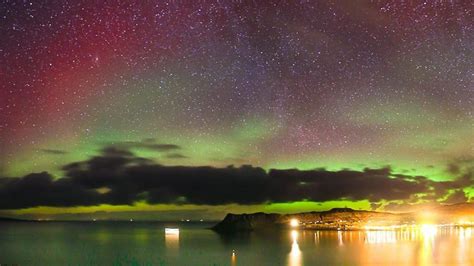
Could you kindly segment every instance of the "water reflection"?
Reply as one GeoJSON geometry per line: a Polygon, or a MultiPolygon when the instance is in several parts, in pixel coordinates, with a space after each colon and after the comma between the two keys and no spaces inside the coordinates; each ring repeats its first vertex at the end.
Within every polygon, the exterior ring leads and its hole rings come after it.
{"type": "MultiPolygon", "coordinates": [[[[474,240],[473,227],[461,227],[449,225],[436,225],[426,224],[418,226],[411,226],[404,228],[385,230],[347,231],[314,231],[310,233],[311,239],[309,243],[313,246],[317,246],[317,249],[312,248],[311,252],[305,252],[304,248],[300,248],[300,258],[306,263],[310,262],[312,257],[324,256],[324,249],[332,249],[329,253],[338,254],[333,257],[350,255],[354,261],[359,261],[362,265],[366,263],[385,264],[422,265],[445,264],[474,264],[474,240]]],[[[306,239],[300,239],[299,243],[300,247],[302,243],[306,239]]],[[[300,235],[305,231],[299,231],[300,235]]]]}
{"type": "Polygon", "coordinates": [[[338,239],[338,244],[339,246],[343,246],[344,244],[343,238],[343,234],[342,231],[338,231],[337,233],[338,239]]]}
{"type": "Polygon", "coordinates": [[[472,228],[468,227],[470,228],[465,228],[461,227],[460,229],[459,227],[459,232],[458,234],[461,241],[470,239],[472,236],[472,228]]]}
{"type": "Polygon", "coordinates": [[[314,233],[314,242],[315,244],[319,244],[320,242],[320,231],[316,231],[318,232],[314,233]]]}
{"type": "Polygon", "coordinates": [[[427,225],[422,225],[420,231],[421,232],[422,244],[420,254],[420,265],[432,265],[433,263],[433,253],[435,242],[435,237],[437,234],[437,230],[438,230],[437,226],[433,225],[427,225]]]}
{"type": "Polygon", "coordinates": [[[154,265],[345,265],[474,265],[474,227],[466,226],[415,226],[396,230],[338,231],[312,231],[299,229],[285,231],[251,232],[233,240],[226,238],[224,242],[221,237],[206,228],[180,227],[180,233],[166,234],[163,228],[155,223],[94,223],[89,224],[79,223],[20,223],[0,225],[0,257],[5,263],[23,265],[37,264],[44,265],[55,265],[59,261],[74,265],[114,265],[123,264],[154,265]]]}
{"type": "Polygon", "coordinates": [[[106,230],[100,230],[96,233],[96,237],[98,241],[104,243],[104,244],[107,243],[110,237],[109,232],[106,230]]]}
{"type": "Polygon", "coordinates": [[[467,260],[466,255],[466,253],[469,253],[473,251],[469,248],[469,241],[467,240],[470,240],[472,236],[472,228],[468,227],[469,228],[465,228],[461,227],[460,229],[459,227],[459,246],[458,259],[461,261],[465,261],[467,260]]]}
{"type": "Polygon", "coordinates": [[[237,265],[237,259],[235,250],[233,250],[231,256],[231,265],[237,265]]]}
{"type": "Polygon", "coordinates": [[[300,248],[298,242],[298,231],[294,230],[292,230],[291,233],[292,242],[291,249],[289,256],[289,261],[288,265],[293,266],[297,266],[302,265],[301,260],[302,259],[301,256],[302,256],[300,248]]]}
{"type": "Polygon", "coordinates": [[[365,242],[368,244],[373,244],[390,243],[394,243],[397,241],[397,237],[396,232],[392,231],[367,231],[366,234],[365,242]]]}
{"type": "Polygon", "coordinates": [[[437,232],[438,227],[435,225],[425,224],[421,226],[421,231],[425,240],[433,240],[437,232]]]}
{"type": "Polygon", "coordinates": [[[180,234],[179,229],[171,228],[165,228],[165,244],[167,249],[173,250],[177,250],[179,247],[179,236],[180,234]]]}

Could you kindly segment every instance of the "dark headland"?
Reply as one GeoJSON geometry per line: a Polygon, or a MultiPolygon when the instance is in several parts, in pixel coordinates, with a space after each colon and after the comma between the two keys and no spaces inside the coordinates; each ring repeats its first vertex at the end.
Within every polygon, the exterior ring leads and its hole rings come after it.
{"type": "Polygon", "coordinates": [[[0,217],[0,222],[33,222],[33,220],[18,219],[14,218],[4,217],[0,217]]]}
{"type": "Polygon", "coordinates": [[[233,214],[229,213],[222,221],[215,225],[212,229],[218,232],[225,233],[259,230],[284,228],[288,228],[292,226],[302,229],[335,230],[364,230],[368,228],[381,228],[388,227],[407,226],[425,223],[447,224],[458,225],[460,220],[474,221],[474,204],[468,203],[466,204],[447,205],[426,212],[396,213],[358,210],[354,210],[349,208],[336,208],[326,211],[316,212],[309,212],[289,214],[263,213],[263,212],[248,214],[233,214]]]}

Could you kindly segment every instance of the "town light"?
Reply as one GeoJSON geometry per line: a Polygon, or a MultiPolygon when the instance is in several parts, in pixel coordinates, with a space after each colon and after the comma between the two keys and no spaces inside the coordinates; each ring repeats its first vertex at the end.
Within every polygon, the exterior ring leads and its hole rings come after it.
{"type": "Polygon", "coordinates": [[[293,227],[297,227],[299,225],[299,221],[296,219],[291,219],[290,222],[290,226],[293,227]]]}

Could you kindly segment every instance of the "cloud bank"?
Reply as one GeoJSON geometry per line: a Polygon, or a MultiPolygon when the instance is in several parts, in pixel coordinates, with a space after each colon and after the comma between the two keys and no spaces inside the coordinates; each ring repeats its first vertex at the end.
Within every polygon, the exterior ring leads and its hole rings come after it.
{"type": "Polygon", "coordinates": [[[330,171],[322,169],[304,171],[295,169],[283,170],[274,169],[267,171],[259,167],[249,166],[218,168],[211,167],[165,166],[148,159],[136,156],[128,150],[110,146],[103,149],[101,154],[84,161],[71,163],[63,167],[64,177],[56,179],[47,172],[29,174],[20,178],[0,177],[0,209],[18,209],[41,206],[69,207],[74,206],[89,206],[102,204],[121,205],[132,205],[138,201],[144,201],[150,204],[185,204],[208,205],[239,204],[243,205],[300,201],[304,200],[319,202],[335,200],[367,200],[371,202],[389,201],[440,200],[445,198],[446,202],[467,201],[462,189],[474,185],[472,172],[465,173],[451,181],[434,181],[424,176],[412,176],[393,173],[390,167],[375,169],[330,171]]]}

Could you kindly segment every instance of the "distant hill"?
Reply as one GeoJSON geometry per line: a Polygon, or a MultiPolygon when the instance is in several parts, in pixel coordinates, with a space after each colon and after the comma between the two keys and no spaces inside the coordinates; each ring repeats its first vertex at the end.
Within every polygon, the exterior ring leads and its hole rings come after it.
{"type": "Polygon", "coordinates": [[[288,227],[292,219],[296,219],[299,223],[298,227],[308,229],[345,229],[345,230],[361,228],[371,221],[383,222],[385,224],[393,224],[402,222],[404,220],[410,221],[410,217],[406,217],[406,215],[369,211],[355,210],[348,208],[336,208],[328,211],[299,213],[291,214],[268,214],[264,213],[244,214],[228,214],[221,222],[216,225],[213,229],[219,232],[229,232],[288,227]]]}
{"type": "Polygon", "coordinates": [[[0,222],[31,222],[32,220],[16,219],[16,218],[0,217],[0,222]]]}
{"type": "MultiPolygon", "coordinates": [[[[355,230],[366,229],[366,226],[381,226],[410,225],[416,223],[422,223],[425,218],[421,213],[397,213],[355,210],[348,208],[335,208],[327,211],[298,213],[290,214],[261,213],[245,214],[227,214],[225,218],[213,228],[217,232],[229,232],[284,228],[289,228],[291,220],[295,219],[298,223],[298,228],[306,229],[337,230],[355,230]]],[[[435,215],[430,222],[437,223],[456,223],[462,218],[474,221],[474,204],[469,203],[464,204],[448,205],[442,206],[432,211],[435,215]]]]}

